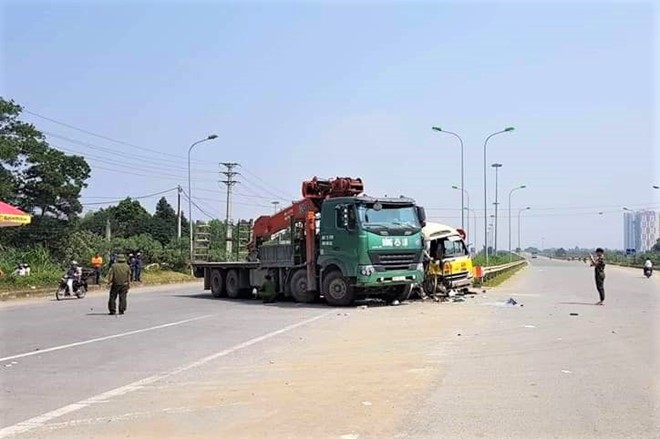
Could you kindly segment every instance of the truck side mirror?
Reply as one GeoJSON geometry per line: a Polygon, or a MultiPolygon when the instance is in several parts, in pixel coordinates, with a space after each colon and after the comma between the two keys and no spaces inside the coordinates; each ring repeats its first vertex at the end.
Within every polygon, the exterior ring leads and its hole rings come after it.
{"type": "Polygon", "coordinates": [[[417,213],[419,221],[422,227],[424,227],[426,224],[426,215],[424,207],[420,206],[416,206],[417,213]]]}

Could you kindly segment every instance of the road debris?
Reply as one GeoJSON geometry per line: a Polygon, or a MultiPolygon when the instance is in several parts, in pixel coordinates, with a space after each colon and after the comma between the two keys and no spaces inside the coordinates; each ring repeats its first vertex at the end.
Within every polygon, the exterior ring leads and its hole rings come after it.
{"type": "Polygon", "coordinates": [[[580,314],[576,313],[570,313],[570,316],[577,316],[580,314]]]}
{"type": "Polygon", "coordinates": [[[524,328],[536,328],[536,326],[532,325],[524,325],[524,328]]]}
{"type": "Polygon", "coordinates": [[[373,404],[369,401],[364,401],[361,403],[365,406],[372,406],[373,404]]]}
{"type": "Polygon", "coordinates": [[[561,370],[561,373],[568,374],[572,374],[573,372],[569,370],[561,370]]]}

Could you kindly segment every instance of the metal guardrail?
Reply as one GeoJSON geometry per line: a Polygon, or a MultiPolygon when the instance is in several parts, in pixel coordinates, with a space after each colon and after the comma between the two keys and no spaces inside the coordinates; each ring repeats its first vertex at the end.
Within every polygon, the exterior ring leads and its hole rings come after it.
{"type": "Polygon", "coordinates": [[[494,266],[482,267],[482,272],[484,278],[490,275],[498,273],[523,264],[527,264],[527,260],[523,259],[523,260],[516,261],[511,263],[494,266]]]}

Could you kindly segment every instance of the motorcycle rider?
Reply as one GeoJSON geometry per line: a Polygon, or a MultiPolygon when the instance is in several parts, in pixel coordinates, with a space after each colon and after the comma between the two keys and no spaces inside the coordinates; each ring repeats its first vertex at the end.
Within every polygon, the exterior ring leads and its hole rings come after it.
{"type": "Polygon", "coordinates": [[[644,264],[644,274],[651,273],[653,269],[653,265],[652,261],[648,258],[647,258],[644,264]]]}
{"type": "Polygon", "coordinates": [[[67,272],[67,280],[68,294],[74,294],[74,285],[80,283],[82,276],[82,269],[75,260],[71,262],[71,266],[67,272]]]}

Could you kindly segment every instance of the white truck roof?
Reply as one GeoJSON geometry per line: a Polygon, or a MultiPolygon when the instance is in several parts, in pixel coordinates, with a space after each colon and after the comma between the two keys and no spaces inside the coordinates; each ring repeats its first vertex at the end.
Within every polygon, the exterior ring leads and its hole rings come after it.
{"type": "Polygon", "coordinates": [[[425,226],[422,229],[422,233],[423,239],[427,241],[432,240],[444,238],[450,236],[455,236],[460,234],[457,229],[448,225],[444,225],[439,223],[427,222],[425,226]]]}

